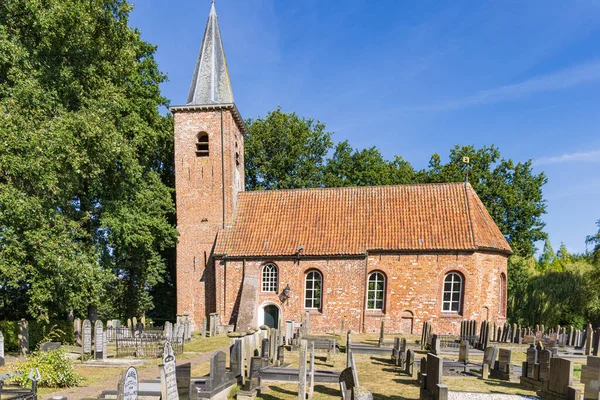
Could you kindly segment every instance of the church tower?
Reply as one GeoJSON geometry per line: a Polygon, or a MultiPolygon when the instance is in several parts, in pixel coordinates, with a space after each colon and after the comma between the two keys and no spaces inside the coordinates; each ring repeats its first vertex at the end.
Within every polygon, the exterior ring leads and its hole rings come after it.
{"type": "Polygon", "coordinates": [[[238,193],[244,190],[244,135],[246,128],[234,102],[215,6],[213,1],[192,80],[186,105],[169,107],[174,116],[174,135],[177,223],[179,238],[177,249],[177,313],[190,315],[197,327],[201,327],[202,318],[215,311],[216,303],[215,269],[212,256],[212,251],[219,231],[233,223],[238,193]]]}

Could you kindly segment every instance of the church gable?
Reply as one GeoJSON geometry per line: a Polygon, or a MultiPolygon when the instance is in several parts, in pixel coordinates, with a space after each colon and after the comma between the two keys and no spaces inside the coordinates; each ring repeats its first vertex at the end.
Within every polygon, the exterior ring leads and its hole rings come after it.
{"type": "Polygon", "coordinates": [[[364,254],[369,251],[408,251],[455,250],[474,251],[480,249],[488,249],[506,253],[512,252],[509,245],[470,185],[462,183],[435,184],[287,190],[245,192],[239,194],[237,215],[234,226],[220,232],[214,252],[217,256],[241,257],[256,256],[286,256],[300,254],[307,256],[348,255],[364,254]]]}

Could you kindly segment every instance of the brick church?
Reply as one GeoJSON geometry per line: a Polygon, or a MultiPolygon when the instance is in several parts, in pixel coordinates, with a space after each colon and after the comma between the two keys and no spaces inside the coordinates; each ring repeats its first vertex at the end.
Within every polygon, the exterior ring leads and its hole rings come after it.
{"type": "Polygon", "coordinates": [[[383,318],[389,331],[404,333],[420,333],[422,323],[429,320],[437,333],[457,333],[462,319],[488,320],[502,323],[506,318],[507,294],[507,258],[511,252],[510,247],[471,186],[461,183],[259,191],[244,192],[244,138],[247,128],[235,104],[214,3],[209,16],[186,104],[169,108],[174,115],[177,223],[180,236],[177,248],[177,313],[192,315],[197,327],[208,313],[218,312],[221,324],[234,324],[239,331],[261,325],[280,326],[290,319],[300,321],[309,311],[312,331],[340,330],[343,318],[346,328],[356,332],[377,332],[383,318]]]}

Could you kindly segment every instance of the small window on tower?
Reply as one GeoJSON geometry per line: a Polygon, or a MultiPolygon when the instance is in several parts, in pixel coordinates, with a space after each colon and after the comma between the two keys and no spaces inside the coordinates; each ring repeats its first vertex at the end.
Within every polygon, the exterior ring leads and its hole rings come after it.
{"type": "Polygon", "coordinates": [[[196,155],[199,157],[205,157],[209,156],[209,141],[208,134],[204,132],[200,132],[197,137],[196,148],[196,155]]]}
{"type": "Polygon", "coordinates": [[[239,167],[240,165],[240,161],[239,152],[236,152],[235,155],[235,159],[236,167],[239,167]]]}

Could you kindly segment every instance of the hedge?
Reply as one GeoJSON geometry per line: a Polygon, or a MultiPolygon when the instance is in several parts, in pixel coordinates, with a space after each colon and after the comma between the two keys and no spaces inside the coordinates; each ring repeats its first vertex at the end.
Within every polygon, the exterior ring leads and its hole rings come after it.
{"type": "MultiPolygon", "coordinates": [[[[30,350],[34,350],[37,346],[49,332],[52,327],[56,325],[56,329],[62,330],[64,333],[59,335],[55,340],[63,343],[64,344],[74,344],[74,329],[73,322],[69,321],[52,321],[48,323],[35,321],[29,321],[29,342],[30,350]]],[[[18,352],[19,350],[18,336],[19,328],[19,321],[0,321],[0,330],[3,334],[5,351],[10,352],[18,352]]]]}

